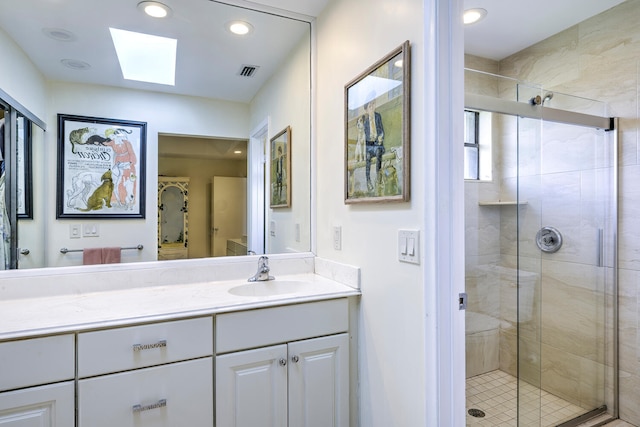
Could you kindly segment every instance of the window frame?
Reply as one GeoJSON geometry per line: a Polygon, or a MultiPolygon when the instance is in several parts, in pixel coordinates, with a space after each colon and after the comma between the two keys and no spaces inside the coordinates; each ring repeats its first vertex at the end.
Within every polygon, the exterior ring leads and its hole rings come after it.
{"type": "MultiPolygon", "coordinates": [[[[477,111],[465,109],[464,112],[466,117],[467,113],[472,113],[474,117],[474,128],[472,133],[465,131],[463,135],[473,135],[473,140],[476,142],[468,142],[464,137],[464,148],[474,148],[476,152],[476,158],[475,177],[464,178],[467,180],[480,181],[480,135],[479,131],[480,113],[477,111]]],[[[465,164],[464,170],[466,175],[467,168],[466,163],[467,156],[463,156],[465,164]]],[[[468,121],[465,116],[464,124],[465,128],[466,128],[468,121]]]]}

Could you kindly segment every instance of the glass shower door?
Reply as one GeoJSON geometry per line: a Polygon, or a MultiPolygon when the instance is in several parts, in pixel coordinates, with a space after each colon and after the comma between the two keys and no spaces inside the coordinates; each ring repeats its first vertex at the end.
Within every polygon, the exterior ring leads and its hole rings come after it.
{"type": "Polygon", "coordinates": [[[517,179],[517,256],[515,262],[518,270],[517,299],[518,323],[517,341],[518,387],[518,426],[540,426],[575,425],[573,420],[593,415],[597,412],[613,411],[613,326],[612,302],[615,260],[614,253],[616,212],[615,203],[615,152],[613,133],[587,126],[562,123],[545,119],[546,111],[551,116],[559,109],[603,116],[604,107],[601,103],[520,86],[518,96],[521,101],[531,103],[540,113],[540,118],[518,118],[517,179]]]}

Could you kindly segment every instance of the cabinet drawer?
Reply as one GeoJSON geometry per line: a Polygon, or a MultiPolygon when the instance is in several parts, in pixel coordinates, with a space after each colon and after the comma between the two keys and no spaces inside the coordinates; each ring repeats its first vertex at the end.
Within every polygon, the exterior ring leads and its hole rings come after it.
{"type": "Polygon", "coordinates": [[[55,336],[0,343],[0,391],[14,389],[72,379],[74,378],[74,366],[75,356],[73,335],[55,336]]]}
{"type": "Polygon", "coordinates": [[[348,299],[338,299],[316,302],[222,314],[216,317],[216,353],[225,353],[239,350],[259,347],[302,339],[344,332],[348,331],[348,299]]]}
{"type": "Polygon", "coordinates": [[[213,357],[201,359],[81,380],[78,383],[78,427],[173,427],[178,426],[201,427],[211,427],[213,423],[213,357]]]}
{"type": "Polygon", "coordinates": [[[78,374],[80,378],[156,365],[212,355],[213,351],[213,324],[211,316],[185,320],[82,333],[78,334],[78,374]]]}

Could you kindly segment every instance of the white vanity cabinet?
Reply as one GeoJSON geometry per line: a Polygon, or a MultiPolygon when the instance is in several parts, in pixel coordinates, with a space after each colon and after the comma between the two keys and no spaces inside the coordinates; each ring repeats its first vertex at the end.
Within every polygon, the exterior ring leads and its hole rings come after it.
{"type": "Polygon", "coordinates": [[[75,351],[73,334],[0,343],[0,424],[4,427],[66,427],[74,425],[74,355],[75,351]]]}
{"type": "Polygon", "coordinates": [[[78,427],[172,427],[176,426],[209,427],[213,426],[213,317],[198,318],[82,333],[78,333],[78,427]]]}
{"type": "Polygon", "coordinates": [[[216,360],[216,425],[226,427],[281,426],[302,427],[336,427],[349,425],[349,370],[348,299],[331,300],[217,315],[216,330],[217,355],[216,360]]]}

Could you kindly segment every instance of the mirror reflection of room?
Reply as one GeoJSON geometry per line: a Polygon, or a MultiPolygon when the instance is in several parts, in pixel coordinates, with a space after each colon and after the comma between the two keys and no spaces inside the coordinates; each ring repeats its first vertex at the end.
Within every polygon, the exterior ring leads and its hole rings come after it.
{"type": "MultiPolygon", "coordinates": [[[[6,63],[0,89],[0,102],[10,99],[29,120],[24,127],[32,129],[33,139],[24,145],[32,148],[33,166],[25,175],[25,186],[33,184],[25,195],[33,196],[33,215],[28,218],[17,214],[10,253],[16,254],[9,268],[32,268],[82,265],[82,252],[89,247],[122,247],[121,263],[153,261],[159,259],[158,176],[190,177],[188,219],[182,257],[197,258],[266,253],[307,252],[311,249],[310,158],[310,65],[311,47],[309,22],[222,3],[187,1],[172,5],[176,10],[165,19],[150,18],[126,1],[89,5],[79,0],[43,7],[42,0],[0,2],[0,44],[6,63]],[[147,125],[146,146],[145,200],[145,218],[56,218],[59,132],[57,114],[143,122],[147,125]],[[175,86],[123,79],[109,27],[159,35],[175,35],[178,40],[175,86]],[[266,170],[251,167],[269,154],[263,146],[276,132],[289,126],[294,130],[291,158],[293,166],[291,207],[271,210],[264,198],[266,170]],[[245,200],[235,193],[241,213],[232,216],[246,219],[239,226],[216,223],[228,213],[215,207],[214,178],[244,178],[245,200]],[[211,148],[189,154],[194,160],[219,162],[217,166],[177,168],[187,162],[184,144],[178,151],[180,159],[165,157],[163,138],[207,139],[211,148]],[[209,158],[219,141],[244,141],[242,167],[236,167],[239,160],[209,158]],[[230,33],[226,24],[240,18],[251,23],[252,33],[246,38],[230,33]],[[251,67],[250,76],[239,72],[251,67]],[[222,162],[236,162],[231,166],[221,166],[222,162]]],[[[21,185],[13,181],[10,193],[17,195],[21,185]]],[[[7,202],[22,200],[7,196],[7,202]]]]}
{"type": "Polygon", "coordinates": [[[158,235],[158,260],[247,255],[249,250],[256,252],[264,249],[247,247],[247,205],[246,201],[247,151],[247,140],[229,140],[169,135],[159,135],[158,174],[159,214],[158,235]]]}

